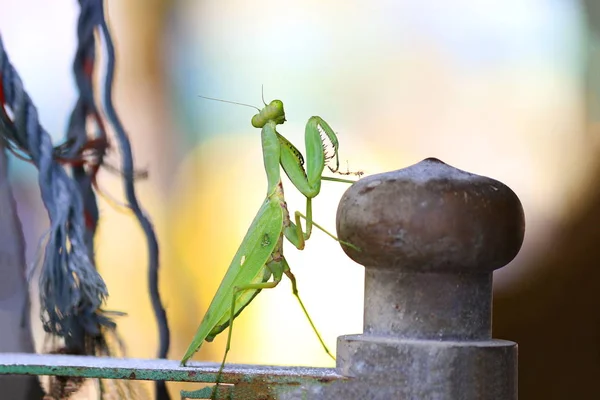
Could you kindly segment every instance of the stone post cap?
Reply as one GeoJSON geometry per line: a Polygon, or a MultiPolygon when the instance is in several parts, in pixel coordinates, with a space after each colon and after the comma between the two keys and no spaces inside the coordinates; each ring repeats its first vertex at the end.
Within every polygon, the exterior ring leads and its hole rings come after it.
{"type": "Polygon", "coordinates": [[[489,273],[507,264],[516,256],[523,242],[525,226],[524,212],[519,199],[511,189],[502,183],[493,179],[469,173],[450,166],[435,158],[428,158],[407,168],[366,177],[353,184],[342,197],[337,212],[337,234],[340,239],[358,246],[361,251],[342,245],[343,249],[350,258],[368,268],[398,269],[407,272],[448,272],[489,273]]]}

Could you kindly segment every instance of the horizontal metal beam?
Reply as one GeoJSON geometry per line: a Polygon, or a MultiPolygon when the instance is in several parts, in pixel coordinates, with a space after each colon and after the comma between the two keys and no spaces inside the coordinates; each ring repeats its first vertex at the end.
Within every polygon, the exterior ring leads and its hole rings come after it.
{"type": "MultiPolygon", "coordinates": [[[[189,362],[189,366],[181,367],[179,361],[170,360],[98,357],[86,356],[3,353],[0,357],[0,375],[39,375],[68,376],[90,378],[142,380],[162,380],[169,381],[211,383],[215,382],[220,363],[189,362]]],[[[325,383],[346,378],[336,373],[334,369],[326,368],[285,367],[273,366],[260,366],[241,364],[227,364],[220,379],[222,383],[236,384],[245,383],[300,385],[317,382],[325,383]]]]}

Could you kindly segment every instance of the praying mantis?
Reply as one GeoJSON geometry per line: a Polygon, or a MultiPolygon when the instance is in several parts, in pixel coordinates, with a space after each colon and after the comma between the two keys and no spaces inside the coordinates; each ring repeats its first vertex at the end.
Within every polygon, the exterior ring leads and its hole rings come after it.
{"type": "MultiPolygon", "coordinates": [[[[314,226],[345,246],[356,247],[340,240],[312,220],[312,199],[318,195],[323,180],[351,183],[355,181],[322,176],[326,163],[335,159],[335,167],[328,166],[332,172],[337,172],[339,165],[338,150],[339,144],[335,131],[321,118],[315,115],[309,119],[305,129],[306,167],[301,152],[275,129],[286,121],[282,100],[273,100],[256,114],[251,121],[253,127],[261,129],[261,136],[264,166],[267,177],[267,196],[250,226],[223,279],[193,339],[181,361],[183,367],[205,341],[210,342],[219,334],[229,327],[225,353],[217,377],[218,384],[230,347],[234,320],[262,289],[269,289],[277,286],[285,274],[291,281],[293,294],[297,299],[320,343],[328,355],[335,360],[315,326],[298,294],[296,280],[283,254],[283,241],[284,237],[298,249],[303,250],[314,226]],[[294,222],[290,217],[284,195],[280,166],[293,184],[306,198],[306,216],[297,210],[294,214],[294,222]],[[306,221],[306,231],[302,230],[301,219],[306,221]]],[[[237,104],[244,104],[209,98],[208,99],[237,104]]]]}

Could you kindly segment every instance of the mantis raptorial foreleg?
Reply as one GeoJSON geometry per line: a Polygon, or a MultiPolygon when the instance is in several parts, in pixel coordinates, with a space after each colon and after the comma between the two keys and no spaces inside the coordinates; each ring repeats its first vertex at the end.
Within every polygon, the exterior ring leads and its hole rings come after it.
{"type": "MultiPolygon", "coordinates": [[[[348,183],[354,183],[349,180],[322,176],[325,165],[331,160],[335,160],[335,167],[327,166],[333,172],[337,172],[339,168],[339,158],[338,154],[339,144],[336,134],[326,121],[316,115],[308,120],[305,130],[306,166],[301,154],[295,146],[282,136],[278,134],[281,144],[281,164],[289,179],[294,185],[306,198],[306,230],[303,234],[305,240],[310,238],[312,231],[312,199],[319,194],[322,180],[327,180],[348,183]]],[[[299,226],[299,213],[296,213],[296,225],[299,226]]],[[[337,240],[334,236],[330,235],[337,240]]]]}

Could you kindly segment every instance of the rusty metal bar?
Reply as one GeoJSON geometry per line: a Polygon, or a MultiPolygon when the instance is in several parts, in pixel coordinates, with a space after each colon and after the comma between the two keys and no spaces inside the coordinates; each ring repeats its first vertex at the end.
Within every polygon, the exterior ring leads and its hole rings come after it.
{"type": "MultiPolygon", "coordinates": [[[[158,359],[141,359],[62,355],[53,355],[10,353],[0,354],[0,369],[3,374],[69,376],[89,378],[142,380],[162,380],[184,382],[210,383],[215,381],[220,363],[204,362],[190,362],[188,366],[180,366],[179,361],[158,359]]],[[[260,366],[240,364],[228,364],[224,370],[221,382],[231,384],[260,382],[297,385],[307,382],[328,382],[344,378],[329,368],[281,367],[260,366]]]]}
{"type": "MultiPolygon", "coordinates": [[[[181,367],[178,361],[157,359],[143,359],[58,355],[22,354],[6,353],[0,355],[0,374],[17,375],[44,375],[107,379],[158,380],[184,382],[209,383],[215,382],[220,363],[189,362],[189,366],[181,367]]],[[[235,398],[257,398],[248,394],[263,393],[271,397],[288,389],[304,385],[315,384],[323,384],[337,380],[345,380],[334,369],[322,368],[260,366],[239,364],[228,364],[221,375],[220,382],[235,385],[235,398]]],[[[186,392],[188,398],[197,398],[198,393],[186,392]]]]}

